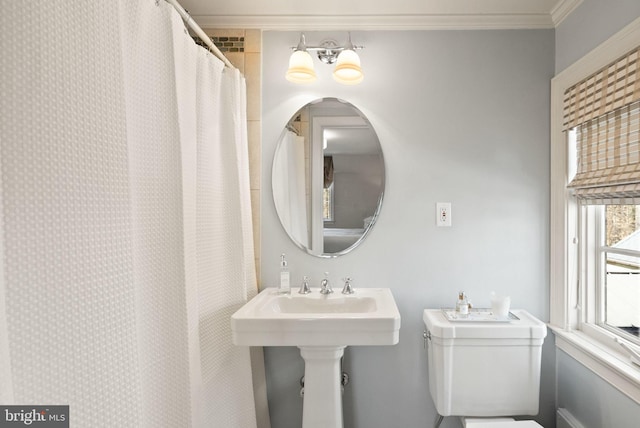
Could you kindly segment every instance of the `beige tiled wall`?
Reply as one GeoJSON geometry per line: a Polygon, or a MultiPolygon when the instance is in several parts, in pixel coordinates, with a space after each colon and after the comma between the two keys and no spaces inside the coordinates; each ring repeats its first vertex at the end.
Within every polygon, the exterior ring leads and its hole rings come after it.
{"type": "Polygon", "coordinates": [[[202,28],[209,37],[233,39],[234,52],[228,51],[217,40],[217,44],[232,64],[245,76],[247,88],[247,128],[248,136],[251,200],[253,216],[253,230],[256,272],[259,281],[260,275],[260,213],[261,165],[261,48],[262,44],[261,37],[261,30],[225,29],[212,29],[202,28]]]}

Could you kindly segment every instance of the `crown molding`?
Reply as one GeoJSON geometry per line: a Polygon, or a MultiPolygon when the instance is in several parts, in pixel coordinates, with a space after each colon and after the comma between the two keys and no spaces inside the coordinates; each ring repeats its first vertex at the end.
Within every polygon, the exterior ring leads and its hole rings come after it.
{"type": "MultiPolygon", "coordinates": [[[[231,16],[213,15],[193,15],[193,19],[203,28],[236,28],[270,30],[290,30],[294,31],[307,30],[321,31],[332,30],[465,30],[492,29],[549,29],[554,28],[554,22],[550,14],[482,14],[426,15],[371,15],[357,16],[335,15],[314,16],[308,15],[235,15],[231,16]]],[[[561,0],[561,2],[574,2],[583,0],[561,0]]]]}
{"type": "Polygon", "coordinates": [[[582,0],[559,0],[557,4],[552,8],[551,12],[551,17],[554,27],[556,27],[568,16],[584,1],[582,0]]]}

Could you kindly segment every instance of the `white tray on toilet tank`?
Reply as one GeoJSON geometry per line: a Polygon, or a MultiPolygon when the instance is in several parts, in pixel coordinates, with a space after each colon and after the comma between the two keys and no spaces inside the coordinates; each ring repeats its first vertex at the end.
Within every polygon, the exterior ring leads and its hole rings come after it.
{"type": "Polygon", "coordinates": [[[513,314],[519,319],[506,322],[451,322],[441,309],[424,309],[423,320],[427,329],[428,347],[429,389],[439,415],[489,417],[523,415],[533,415],[538,414],[541,350],[546,333],[546,325],[525,311],[513,309],[513,314]]]}
{"type": "Polygon", "coordinates": [[[454,322],[508,322],[520,319],[510,311],[507,317],[498,317],[488,308],[472,308],[466,316],[462,315],[454,309],[448,308],[443,308],[442,310],[447,320],[454,322]]]}

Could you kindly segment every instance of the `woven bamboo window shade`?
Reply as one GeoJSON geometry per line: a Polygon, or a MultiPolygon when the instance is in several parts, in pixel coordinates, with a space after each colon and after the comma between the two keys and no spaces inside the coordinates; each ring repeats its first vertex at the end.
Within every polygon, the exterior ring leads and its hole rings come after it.
{"type": "Polygon", "coordinates": [[[574,189],[576,195],[582,203],[595,204],[640,204],[640,46],[623,57],[607,66],[568,89],[565,93],[564,106],[564,131],[576,128],[577,136],[578,165],[576,176],[567,187],[574,189]]]}

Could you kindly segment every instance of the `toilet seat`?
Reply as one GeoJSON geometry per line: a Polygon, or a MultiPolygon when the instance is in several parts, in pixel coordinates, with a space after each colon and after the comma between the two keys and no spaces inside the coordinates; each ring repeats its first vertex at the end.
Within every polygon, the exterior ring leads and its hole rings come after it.
{"type": "Polygon", "coordinates": [[[523,420],[517,421],[511,418],[462,418],[463,426],[466,428],[544,428],[535,421],[527,420],[523,420]]]}

